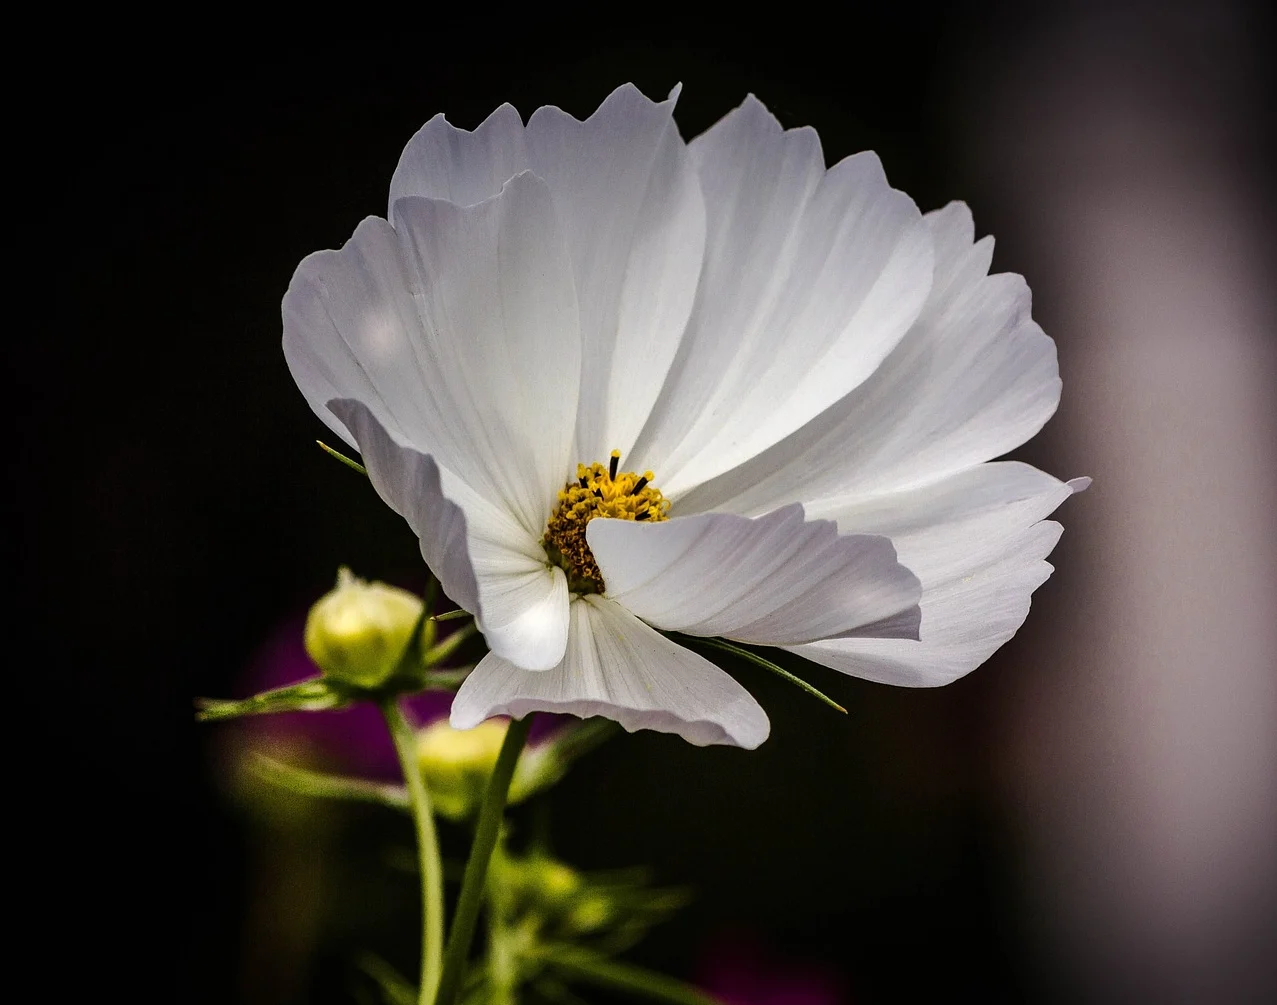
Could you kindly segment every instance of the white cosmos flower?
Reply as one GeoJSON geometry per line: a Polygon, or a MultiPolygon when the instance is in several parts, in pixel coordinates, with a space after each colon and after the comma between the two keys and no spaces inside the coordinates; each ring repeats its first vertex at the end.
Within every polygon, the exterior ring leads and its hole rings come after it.
{"type": "Polygon", "coordinates": [[[283,304],[285,354],[293,376],[317,415],[361,453],[377,492],[419,535],[423,555],[450,597],[475,616],[491,650],[456,694],[451,723],[468,728],[493,715],[545,710],[612,717],[626,727],[672,731],[694,742],[758,746],[770,730],[764,711],[727,673],[661,633],[671,631],[783,648],[855,676],[916,687],[948,683],[986,660],[1023,622],[1061,527],[1045,519],[1075,487],[1021,463],[989,461],[1030,438],[1056,409],[1060,386],[1053,343],[1030,318],[1030,291],[1018,275],[988,275],[992,240],[974,241],[970,213],[958,202],[925,216],[888,182],[874,153],[853,155],[828,170],[813,129],[784,130],[753,97],[689,144],[671,119],[677,92],[658,104],[624,85],[584,123],[551,106],[538,109],[526,123],[506,104],[470,133],[435,116],[407,144],[391,183],[389,219],[367,218],[341,250],[314,253],[299,265],[283,304]],[[559,494],[586,482],[576,511],[559,494]]]}

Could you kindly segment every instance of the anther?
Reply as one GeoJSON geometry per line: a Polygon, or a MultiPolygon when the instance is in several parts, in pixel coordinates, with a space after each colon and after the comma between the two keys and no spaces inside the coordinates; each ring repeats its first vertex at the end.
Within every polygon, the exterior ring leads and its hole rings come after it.
{"type": "Polygon", "coordinates": [[[654,473],[619,472],[621,451],[612,450],[608,465],[598,463],[577,465],[577,475],[558,494],[558,501],[547,523],[543,541],[548,560],[567,572],[569,591],[580,594],[606,592],[606,585],[586,539],[586,526],[595,518],[624,519],[654,523],[668,519],[669,502],[650,483],[654,473]]]}

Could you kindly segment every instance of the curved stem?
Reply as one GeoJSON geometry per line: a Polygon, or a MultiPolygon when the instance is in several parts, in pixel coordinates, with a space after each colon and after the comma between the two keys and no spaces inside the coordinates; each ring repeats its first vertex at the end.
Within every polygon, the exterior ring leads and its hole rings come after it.
{"type": "Polygon", "coordinates": [[[525,718],[510,723],[484,796],[447,945],[436,1005],[452,1005],[460,988],[483,896],[487,870],[497,841],[509,787],[520,754],[524,746],[533,715],[529,714],[525,718]]]}
{"type": "Polygon", "coordinates": [[[416,828],[422,898],[422,943],[419,998],[420,1005],[434,1005],[442,971],[443,943],[443,876],[432,809],[417,757],[415,733],[394,698],[381,702],[381,710],[395,745],[407,787],[411,809],[416,828]]]}

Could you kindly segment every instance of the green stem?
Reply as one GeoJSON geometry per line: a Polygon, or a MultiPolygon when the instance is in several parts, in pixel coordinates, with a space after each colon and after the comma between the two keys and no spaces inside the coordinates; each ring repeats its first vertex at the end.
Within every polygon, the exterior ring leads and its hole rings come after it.
{"type": "Polygon", "coordinates": [[[537,953],[545,961],[569,977],[604,988],[631,993],[636,996],[675,1005],[721,1005],[719,1000],[691,985],[652,971],[616,960],[599,957],[589,953],[566,947],[545,947],[537,953]]]}
{"type": "Polygon", "coordinates": [[[452,1005],[459,991],[484,892],[487,870],[496,845],[511,780],[521,752],[525,744],[533,715],[529,714],[521,720],[512,721],[508,728],[481,807],[474,839],[466,865],[461,889],[447,945],[436,1005],[452,1005]]]}
{"type": "Polygon", "coordinates": [[[422,943],[419,1000],[420,1005],[434,1005],[442,970],[443,942],[443,886],[442,867],[431,804],[417,757],[415,732],[394,698],[381,702],[381,710],[396,748],[407,787],[416,829],[422,897],[422,943]]]}

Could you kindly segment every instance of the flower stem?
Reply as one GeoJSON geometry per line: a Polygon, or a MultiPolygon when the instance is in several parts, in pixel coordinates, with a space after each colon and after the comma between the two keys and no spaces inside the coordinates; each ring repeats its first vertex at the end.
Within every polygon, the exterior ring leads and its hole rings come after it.
{"type": "Polygon", "coordinates": [[[521,720],[512,721],[508,728],[481,807],[474,839],[466,865],[461,889],[447,945],[436,1005],[452,1005],[460,988],[483,896],[487,870],[496,845],[511,780],[526,739],[533,715],[529,714],[521,720]]]}
{"type": "Polygon", "coordinates": [[[420,1005],[434,1005],[442,971],[443,943],[443,875],[432,809],[417,756],[415,733],[396,700],[391,697],[381,703],[380,707],[395,746],[407,786],[412,813],[416,827],[422,899],[422,943],[419,999],[420,1005]]]}

